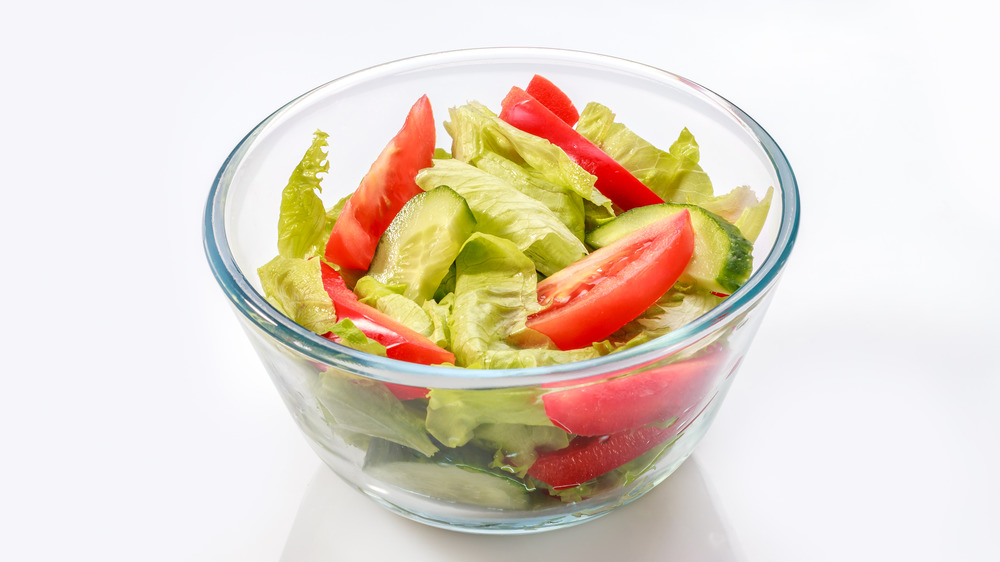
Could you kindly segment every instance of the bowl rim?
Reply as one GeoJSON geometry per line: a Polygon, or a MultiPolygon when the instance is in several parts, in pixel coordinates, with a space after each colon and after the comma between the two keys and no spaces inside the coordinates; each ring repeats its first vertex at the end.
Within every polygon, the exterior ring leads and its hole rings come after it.
{"type": "Polygon", "coordinates": [[[585,51],[540,47],[487,47],[436,52],[399,59],[362,69],[331,80],[292,99],[260,122],[237,144],[218,171],[208,195],[203,224],[203,246],[211,269],[217,281],[240,314],[269,336],[313,360],[384,381],[419,386],[472,387],[492,387],[567,381],[640,365],[679,351],[709,334],[723,320],[746,310],[759,301],[778,280],[797,238],[800,209],[797,182],[789,162],[776,142],[756,121],[738,107],[702,85],[663,69],[623,58],[585,51]],[[706,314],[674,331],[637,346],[597,358],[551,366],[493,370],[421,365],[364,353],[331,341],[303,328],[276,310],[253,286],[236,263],[228,242],[225,215],[228,190],[236,170],[252,144],[274,123],[302,102],[328,88],[358,83],[392,74],[461,62],[494,61],[499,59],[550,64],[587,64],[677,84],[729,115],[750,132],[769,159],[777,176],[782,205],[778,232],[771,250],[744,285],[706,314]]]}

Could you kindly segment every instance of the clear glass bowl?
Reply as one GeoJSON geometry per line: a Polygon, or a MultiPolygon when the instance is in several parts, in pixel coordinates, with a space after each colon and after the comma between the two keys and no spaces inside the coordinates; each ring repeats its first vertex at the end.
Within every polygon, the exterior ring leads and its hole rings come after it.
{"type": "Polygon", "coordinates": [[[395,512],[437,527],[484,533],[523,533],[569,526],[603,515],[636,499],[666,478],[689,456],[710,425],[760,323],[795,239],[799,213],[797,186],[789,164],[772,138],[743,111],[705,88],[674,74],[634,62],[590,53],[534,48],[500,48],[445,52],[396,61],[341,77],[298,97],[261,122],[236,147],[219,172],[209,195],[204,224],[205,247],[211,267],[288,409],[321,459],[349,484],[395,512]],[[318,128],[330,133],[330,172],[323,182],[323,199],[329,206],[354,189],[376,156],[400,126],[408,108],[423,93],[430,97],[438,126],[438,146],[449,148],[443,124],[448,108],[476,100],[495,110],[512,84],[524,86],[536,72],[547,77],[573,96],[579,105],[595,100],[613,109],[622,123],[657,146],[668,147],[684,126],[694,133],[701,148],[701,163],[719,192],[747,184],[761,196],[770,185],[776,189],[769,218],[754,247],[754,272],[746,284],[709,313],[657,340],[601,358],[553,367],[489,371],[433,367],[396,361],[354,351],[309,332],[276,311],[263,297],[255,270],[276,255],[276,225],[282,188],[318,128]],[[426,400],[392,403],[383,383],[438,389],[459,389],[483,398],[524,394],[537,400],[587,404],[599,409],[582,413],[602,420],[601,405],[628,403],[634,412],[657,411],[660,417],[651,432],[638,437],[631,429],[618,434],[575,437],[575,444],[601,442],[620,448],[633,447],[637,438],[655,446],[638,458],[558,497],[541,486],[531,487],[501,469],[488,474],[470,467],[464,452],[430,440],[440,451],[432,460],[376,435],[369,424],[377,409],[405,407],[423,416],[426,400]]]}

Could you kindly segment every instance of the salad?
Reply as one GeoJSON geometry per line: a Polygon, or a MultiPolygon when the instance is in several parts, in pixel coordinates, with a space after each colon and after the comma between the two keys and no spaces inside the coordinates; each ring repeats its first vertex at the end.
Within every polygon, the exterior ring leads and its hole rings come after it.
{"type": "MultiPolygon", "coordinates": [[[[740,287],[752,272],[752,246],[767,216],[773,190],[760,199],[745,185],[718,195],[699,161],[699,146],[686,128],[666,151],[653,145],[619,122],[608,107],[592,101],[580,110],[560,88],[537,74],[524,89],[513,86],[497,112],[475,101],[448,110],[449,150],[438,148],[430,99],[421,96],[354,192],[328,208],[321,198],[328,134],[318,130],[283,191],[278,224],[278,256],[257,270],[266,299],[278,310],[307,329],[348,347],[402,361],[475,370],[538,367],[596,358],[647,342],[698,318],[740,287]]],[[[724,337],[695,351],[594,380],[529,387],[465,390],[401,386],[322,367],[316,372],[315,395],[333,433],[364,452],[364,471],[378,479],[424,495],[494,508],[519,509],[580,500],[631,482],[649,470],[696,416],[714,387],[726,353],[724,337]]]]}

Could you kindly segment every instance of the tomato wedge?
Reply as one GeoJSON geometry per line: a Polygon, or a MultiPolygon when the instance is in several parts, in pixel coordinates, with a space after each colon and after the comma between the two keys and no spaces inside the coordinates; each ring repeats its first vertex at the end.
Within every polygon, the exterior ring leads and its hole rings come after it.
{"type": "MultiPolygon", "coordinates": [[[[367,336],[385,346],[388,358],[429,365],[455,362],[454,354],[437,345],[421,334],[407,327],[373,307],[360,302],[355,294],[348,288],[338,272],[324,263],[321,268],[324,287],[332,299],[338,321],[348,318],[367,336]]],[[[327,334],[323,336],[337,342],[337,337],[332,334],[327,334]]]]}
{"type": "Polygon", "coordinates": [[[595,187],[621,209],[626,210],[640,206],[663,203],[663,200],[607,154],[575,130],[539,101],[515,85],[502,102],[499,118],[522,131],[544,138],[563,149],[571,159],[597,178],[595,187]]]}
{"type": "Polygon", "coordinates": [[[429,99],[424,95],[411,107],[402,128],[383,150],[362,180],[360,185],[345,205],[334,227],[325,249],[325,256],[328,261],[348,269],[367,270],[375,251],[379,238],[405,203],[423,190],[414,182],[418,171],[431,165],[436,141],[434,121],[429,99]]]}
{"type": "Polygon", "coordinates": [[[527,326],[550,337],[558,347],[565,350],[582,347],[605,338],[649,308],[677,281],[693,255],[694,237],[689,211],[685,210],[633,232],[615,242],[596,251],[538,283],[537,293],[542,309],[528,318],[527,326]]]}
{"type": "Polygon", "coordinates": [[[677,433],[673,425],[663,428],[654,425],[605,436],[595,437],[575,437],[566,448],[551,451],[541,452],[536,460],[527,471],[528,475],[557,489],[569,488],[586,482],[615,469],[649,451],[677,433]]]}
{"type": "Polygon", "coordinates": [[[571,127],[575,125],[579,119],[579,113],[569,97],[558,87],[545,77],[535,74],[525,90],[527,94],[533,97],[571,127]]]}
{"type": "Polygon", "coordinates": [[[542,397],[546,413],[553,423],[571,433],[586,436],[606,435],[640,427],[657,422],[664,422],[674,417],[678,418],[674,425],[682,427],[694,416],[725,373],[719,372],[726,354],[720,350],[714,350],[697,357],[597,383],[549,392],[542,397]]]}

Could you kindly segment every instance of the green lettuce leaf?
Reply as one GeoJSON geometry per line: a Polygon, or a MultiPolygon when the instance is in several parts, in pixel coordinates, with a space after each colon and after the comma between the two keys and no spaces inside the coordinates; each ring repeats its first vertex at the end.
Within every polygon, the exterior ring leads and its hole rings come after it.
{"type": "Polygon", "coordinates": [[[298,324],[318,334],[324,334],[332,330],[337,321],[333,302],[323,286],[321,274],[321,262],[317,259],[303,259],[278,256],[257,270],[265,297],[276,308],[298,324]]]}
{"type": "Polygon", "coordinates": [[[430,336],[434,327],[431,319],[423,308],[411,299],[403,295],[405,287],[401,285],[386,285],[370,276],[363,276],[356,282],[354,290],[362,303],[372,306],[394,319],[425,336],[430,336]]]}
{"type": "Polygon", "coordinates": [[[452,350],[456,356],[456,365],[471,368],[489,369],[534,367],[577,361],[598,356],[596,349],[590,348],[566,351],[557,349],[548,337],[526,327],[527,316],[539,309],[536,290],[537,278],[533,263],[508,240],[484,233],[475,233],[469,238],[456,261],[457,269],[454,301],[450,327],[452,350]]]}
{"type": "Polygon", "coordinates": [[[740,186],[727,193],[704,201],[699,205],[721,217],[738,228],[743,236],[753,243],[756,239],[766,220],[773,195],[773,187],[769,187],[764,197],[759,200],[753,190],[747,186],[740,186]]]}
{"type": "Polygon", "coordinates": [[[607,207],[595,205],[588,201],[584,201],[585,229],[587,233],[614,219],[616,216],[615,212],[607,207]]]}
{"type": "Polygon", "coordinates": [[[697,203],[713,196],[713,187],[707,175],[698,164],[700,156],[699,148],[692,134],[685,128],[667,152],[652,145],[621,124],[614,121],[615,115],[609,108],[591,101],[583,110],[576,127],[579,133],[602,149],[665,201],[673,203],[697,203]]]}
{"type": "Polygon", "coordinates": [[[752,189],[747,186],[739,186],[727,193],[702,201],[699,206],[721,217],[731,224],[735,224],[736,221],[741,215],[745,209],[758,204],[758,199],[752,189]]]}
{"type": "Polygon", "coordinates": [[[452,341],[450,324],[454,300],[454,293],[449,293],[438,301],[430,299],[423,303],[422,308],[427,315],[431,322],[431,332],[427,337],[433,342],[443,348],[451,349],[452,345],[452,341]]]}
{"type": "Polygon", "coordinates": [[[484,424],[512,424],[542,426],[554,426],[545,413],[541,389],[533,387],[514,387],[496,389],[470,390],[433,388],[429,391],[426,422],[427,431],[439,441],[448,447],[457,447],[467,444],[475,435],[475,429],[484,424]]]}
{"type": "Polygon", "coordinates": [[[485,352],[492,348],[510,348],[506,341],[517,333],[528,329],[525,325],[528,315],[539,309],[536,290],[537,278],[534,264],[510,241],[488,234],[474,233],[466,242],[456,261],[456,287],[451,319],[452,349],[456,356],[456,366],[467,366],[483,363],[485,352]]]}
{"type": "Polygon", "coordinates": [[[773,194],[773,187],[769,187],[764,197],[756,204],[744,208],[740,216],[734,224],[749,241],[755,242],[761,231],[766,221],[769,211],[773,194]]]}
{"type": "Polygon", "coordinates": [[[332,419],[337,429],[384,439],[413,449],[429,457],[439,450],[429,438],[422,418],[396,398],[381,382],[333,370],[328,370],[320,374],[317,397],[332,419]]]}
{"type": "Polygon", "coordinates": [[[453,262],[441,283],[435,292],[433,298],[439,301],[439,302],[447,295],[454,292],[455,287],[456,267],[455,263],[453,262]]]}
{"type": "Polygon", "coordinates": [[[403,295],[406,289],[405,285],[399,284],[385,284],[371,276],[365,275],[360,278],[355,282],[354,291],[358,297],[359,301],[370,306],[376,307],[379,299],[384,296],[393,294],[398,295],[403,295]]]}
{"type": "Polygon", "coordinates": [[[386,357],[387,353],[386,347],[382,344],[370,338],[348,318],[344,319],[331,326],[329,331],[338,337],[336,341],[344,346],[375,355],[386,357]]]}
{"type": "Polygon", "coordinates": [[[480,447],[495,450],[494,459],[490,466],[514,473],[522,478],[537,458],[539,450],[554,450],[566,447],[569,443],[569,434],[562,429],[554,426],[547,426],[504,423],[489,423],[481,425],[475,429],[472,443],[480,447]]]}
{"type": "Polygon", "coordinates": [[[477,160],[476,167],[501,179],[522,193],[542,203],[575,235],[582,241],[585,233],[584,208],[584,200],[579,194],[548,181],[537,172],[529,168],[520,166],[509,160],[489,151],[477,160]]]}
{"type": "Polygon", "coordinates": [[[723,298],[704,291],[699,291],[679,285],[671,289],[652,306],[641,315],[628,323],[610,336],[610,350],[617,351],[638,345],[654,339],[689,323],[706,313],[720,303],[723,298]]]}
{"type": "Polygon", "coordinates": [[[321,274],[321,263],[319,259],[288,258],[277,256],[258,270],[265,299],[283,314],[304,327],[320,335],[331,332],[338,337],[337,342],[348,347],[376,355],[385,356],[387,351],[382,344],[370,339],[348,319],[337,321],[334,305],[323,285],[321,274]]]}
{"type": "Polygon", "coordinates": [[[594,187],[596,178],[570,159],[562,149],[546,140],[522,131],[501,120],[485,106],[476,101],[450,110],[451,121],[444,124],[453,141],[453,158],[475,165],[485,153],[494,153],[514,163],[530,169],[549,182],[575,192],[585,200],[611,210],[611,201],[594,187]]]}
{"type": "Polygon", "coordinates": [[[332,228],[332,221],[328,220],[327,212],[318,194],[321,190],[321,181],[319,174],[328,172],[329,164],[324,148],[327,147],[327,133],[317,130],[314,135],[312,144],[292,173],[282,193],[278,225],[278,249],[281,256],[288,258],[308,258],[322,253],[332,228]]]}
{"type": "Polygon", "coordinates": [[[442,185],[448,186],[465,199],[477,221],[477,229],[481,232],[491,234],[511,241],[528,257],[535,263],[534,267],[548,276],[583,257],[588,253],[582,241],[542,203],[522,193],[500,178],[456,159],[434,160],[434,165],[419,172],[416,179],[418,185],[426,191],[442,185]]]}

